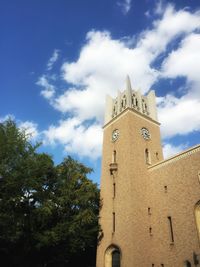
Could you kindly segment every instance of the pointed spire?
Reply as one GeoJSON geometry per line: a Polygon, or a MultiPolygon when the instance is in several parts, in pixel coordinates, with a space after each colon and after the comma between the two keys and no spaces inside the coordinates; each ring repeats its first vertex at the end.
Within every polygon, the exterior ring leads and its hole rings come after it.
{"type": "Polygon", "coordinates": [[[131,83],[129,75],[127,75],[126,80],[126,87],[127,91],[131,91],[132,90],[131,85],[131,83]]]}
{"type": "Polygon", "coordinates": [[[126,88],[127,102],[127,106],[131,108],[132,104],[131,105],[132,101],[132,91],[130,79],[128,75],[127,74],[126,81],[126,88]]]}

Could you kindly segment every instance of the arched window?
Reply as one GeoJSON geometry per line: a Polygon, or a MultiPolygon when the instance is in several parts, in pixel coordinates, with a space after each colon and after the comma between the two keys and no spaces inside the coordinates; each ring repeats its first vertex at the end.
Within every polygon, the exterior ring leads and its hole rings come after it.
{"type": "Polygon", "coordinates": [[[133,94],[132,97],[132,106],[134,107],[138,107],[138,101],[135,94],[133,94]]]}
{"type": "Polygon", "coordinates": [[[121,255],[120,250],[117,246],[113,245],[112,245],[108,248],[107,249],[105,253],[105,267],[119,267],[121,266],[120,261],[121,263],[121,255]]]}
{"type": "Polygon", "coordinates": [[[126,107],[127,102],[126,97],[126,96],[125,94],[122,98],[121,103],[121,110],[125,109],[126,107]]]}
{"type": "Polygon", "coordinates": [[[200,242],[200,202],[199,200],[195,206],[195,216],[197,228],[199,240],[200,242]]]}
{"type": "Polygon", "coordinates": [[[142,109],[143,113],[147,114],[148,112],[148,108],[146,103],[144,99],[142,99],[142,109]]]}
{"type": "Polygon", "coordinates": [[[117,100],[116,100],[113,107],[113,117],[117,115],[117,107],[118,105],[117,100]]]}
{"type": "Polygon", "coordinates": [[[145,149],[145,158],[146,164],[149,164],[147,165],[151,164],[151,162],[150,153],[148,149],[145,149]]]}
{"type": "Polygon", "coordinates": [[[136,97],[135,103],[138,108],[138,101],[136,97]]]}

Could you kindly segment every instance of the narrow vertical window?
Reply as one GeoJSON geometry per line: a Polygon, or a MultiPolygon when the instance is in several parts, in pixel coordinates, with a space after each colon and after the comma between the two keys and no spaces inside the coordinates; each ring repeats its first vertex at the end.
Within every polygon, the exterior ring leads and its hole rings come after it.
{"type": "Polygon", "coordinates": [[[173,229],[171,216],[169,216],[168,219],[170,231],[171,241],[171,243],[174,243],[174,238],[173,229]]]}
{"type": "Polygon", "coordinates": [[[151,209],[152,208],[148,207],[148,215],[151,215],[151,209]]]}
{"type": "Polygon", "coordinates": [[[112,253],[112,267],[120,267],[120,254],[119,250],[114,250],[112,253]]]}
{"type": "Polygon", "coordinates": [[[138,101],[136,97],[135,105],[138,107],[138,101]]]}
{"type": "Polygon", "coordinates": [[[149,227],[149,234],[152,235],[152,227],[149,227]]]}
{"type": "Polygon", "coordinates": [[[147,165],[151,164],[150,153],[148,149],[145,149],[145,158],[146,164],[149,164],[147,165]]]}
{"type": "Polygon", "coordinates": [[[116,163],[116,150],[113,151],[112,162],[115,163],[116,163]]]}
{"type": "Polygon", "coordinates": [[[161,264],[161,267],[164,267],[164,264],[161,264]]]}
{"type": "Polygon", "coordinates": [[[115,198],[116,192],[116,186],[114,182],[113,184],[113,198],[115,198]]]}
{"type": "Polygon", "coordinates": [[[156,157],[159,161],[159,155],[157,151],[156,153],[156,157]]]}
{"type": "Polygon", "coordinates": [[[113,212],[113,234],[115,231],[115,212],[113,212]]]}

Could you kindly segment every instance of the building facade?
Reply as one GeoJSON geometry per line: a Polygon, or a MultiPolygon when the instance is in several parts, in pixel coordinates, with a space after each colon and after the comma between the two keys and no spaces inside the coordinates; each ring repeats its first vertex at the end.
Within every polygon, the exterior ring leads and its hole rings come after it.
{"type": "Polygon", "coordinates": [[[106,104],[102,160],[101,195],[102,207],[100,211],[100,222],[102,230],[97,251],[97,267],[163,267],[200,266],[200,150],[199,145],[166,160],[163,159],[160,132],[160,125],[157,119],[155,97],[153,90],[145,97],[138,92],[132,90],[129,78],[127,78],[125,91],[119,93],[116,99],[107,96],[106,104]]]}

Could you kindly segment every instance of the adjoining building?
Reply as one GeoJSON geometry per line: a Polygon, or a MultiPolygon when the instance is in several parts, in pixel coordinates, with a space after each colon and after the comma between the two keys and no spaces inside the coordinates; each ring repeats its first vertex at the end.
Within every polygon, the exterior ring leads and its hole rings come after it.
{"type": "Polygon", "coordinates": [[[128,77],[125,92],[120,92],[115,100],[108,96],[106,102],[102,163],[101,191],[102,207],[100,213],[100,221],[102,232],[97,251],[97,267],[163,267],[200,266],[200,144],[164,161],[160,135],[160,125],[157,119],[155,97],[154,91],[150,91],[147,96],[141,95],[139,91],[132,90],[130,81],[128,77]]]}

